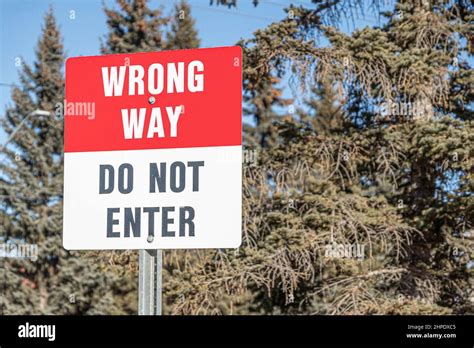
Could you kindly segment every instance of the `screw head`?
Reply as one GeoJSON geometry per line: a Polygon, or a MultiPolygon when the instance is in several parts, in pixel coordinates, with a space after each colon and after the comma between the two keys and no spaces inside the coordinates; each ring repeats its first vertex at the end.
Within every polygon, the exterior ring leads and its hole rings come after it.
{"type": "Polygon", "coordinates": [[[154,239],[154,236],[153,235],[149,235],[147,238],[147,242],[152,243],[154,239]]]}
{"type": "Polygon", "coordinates": [[[151,98],[150,96],[148,100],[150,105],[151,103],[153,105],[154,104],[156,100],[155,97],[151,96],[151,98]]]}

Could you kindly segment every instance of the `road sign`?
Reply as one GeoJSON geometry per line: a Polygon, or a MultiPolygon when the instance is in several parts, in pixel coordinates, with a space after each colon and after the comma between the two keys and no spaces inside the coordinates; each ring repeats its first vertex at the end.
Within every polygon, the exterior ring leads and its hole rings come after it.
{"type": "Polygon", "coordinates": [[[64,195],[63,244],[66,249],[169,249],[192,248],[236,248],[241,243],[242,141],[242,65],[241,50],[238,46],[214,48],[68,58],[66,65],[66,98],[63,105],[65,117],[64,144],[64,195]]]}

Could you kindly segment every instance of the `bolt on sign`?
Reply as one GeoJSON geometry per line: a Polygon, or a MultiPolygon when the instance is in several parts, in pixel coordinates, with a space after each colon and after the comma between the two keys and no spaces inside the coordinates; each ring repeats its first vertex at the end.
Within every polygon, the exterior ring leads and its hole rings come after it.
{"type": "Polygon", "coordinates": [[[213,48],[69,58],[66,63],[66,85],[64,145],[64,199],[63,242],[65,249],[169,249],[192,248],[236,248],[241,244],[242,176],[242,60],[240,46],[213,48]]]}

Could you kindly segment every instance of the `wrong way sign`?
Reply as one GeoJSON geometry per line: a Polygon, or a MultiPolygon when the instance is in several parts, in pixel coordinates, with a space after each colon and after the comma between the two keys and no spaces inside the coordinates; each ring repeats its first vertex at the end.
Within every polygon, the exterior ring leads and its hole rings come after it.
{"type": "Polygon", "coordinates": [[[64,197],[63,244],[66,249],[159,249],[200,248],[235,248],[241,244],[242,135],[241,98],[242,92],[241,47],[216,48],[69,58],[66,64],[66,98],[63,105],[65,118],[64,143],[64,197]]]}

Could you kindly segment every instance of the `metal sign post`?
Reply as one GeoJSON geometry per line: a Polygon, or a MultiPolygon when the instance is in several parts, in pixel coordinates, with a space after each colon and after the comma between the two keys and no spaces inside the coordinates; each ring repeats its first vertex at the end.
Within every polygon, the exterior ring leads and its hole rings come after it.
{"type": "Polygon", "coordinates": [[[162,250],[139,250],[139,315],[162,315],[162,250]]]}

